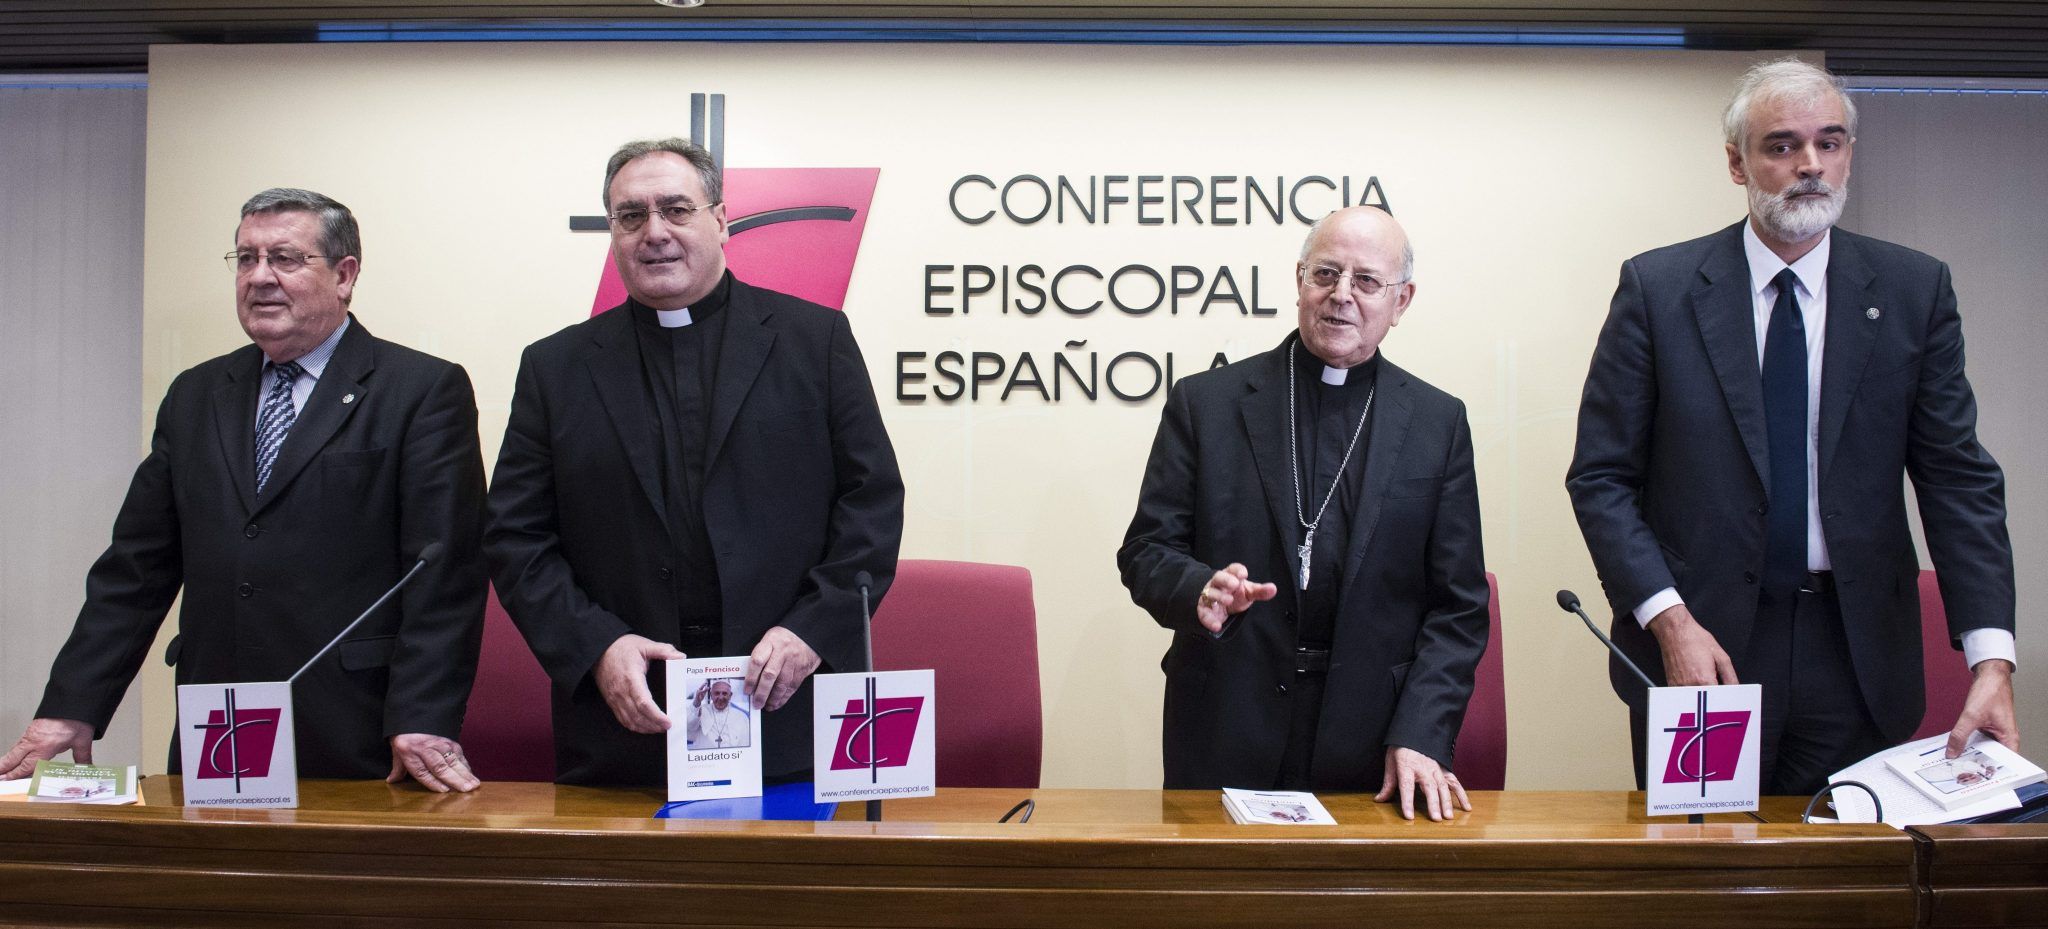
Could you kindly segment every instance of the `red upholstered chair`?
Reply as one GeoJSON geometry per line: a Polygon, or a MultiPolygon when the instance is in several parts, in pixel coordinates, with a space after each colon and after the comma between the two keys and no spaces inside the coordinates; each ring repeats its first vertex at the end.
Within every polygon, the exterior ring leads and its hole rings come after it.
{"type": "Polygon", "coordinates": [[[1035,613],[1030,573],[1023,567],[937,560],[901,560],[894,581],[873,621],[873,649],[877,670],[935,669],[938,706],[937,778],[940,786],[1036,788],[1041,780],[1042,725],[1035,613]]]}
{"type": "Polygon", "coordinates": [[[487,599],[482,643],[476,678],[467,709],[461,742],[475,772],[483,781],[553,781],[555,773],[549,695],[550,682],[492,590],[487,599]]]}
{"type": "Polygon", "coordinates": [[[1939,591],[1936,571],[1922,570],[1918,578],[1923,642],[1923,669],[1926,692],[1926,712],[1914,738],[1919,739],[1948,732],[1955,724],[1961,712],[1972,679],[1958,651],[1951,644],[1944,605],[1939,591]]]}
{"type": "Polygon", "coordinates": [[[1497,578],[1488,571],[1490,631],[1486,649],[1475,673],[1475,686],[1456,743],[1454,768],[1461,784],[1469,790],[1502,790],[1505,785],[1507,742],[1501,612],[1497,578]]]}

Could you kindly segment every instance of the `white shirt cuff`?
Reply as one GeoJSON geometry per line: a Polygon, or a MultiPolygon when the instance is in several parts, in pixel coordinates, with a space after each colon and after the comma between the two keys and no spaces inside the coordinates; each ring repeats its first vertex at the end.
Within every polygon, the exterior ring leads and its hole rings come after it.
{"type": "Polygon", "coordinates": [[[1967,667],[1973,668],[1982,661],[1990,659],[2004,659],[2017,668],[2015,636],[2011,631],[1997,628],[1980,628],[1964,632],[1961,639],[1967,667]]]}
{"type": "Polygon", "coordinates": [[[1650,621],[1663,611],[1673,606],[1682,605],[1684,601],[1674,588],[1667,587],[1654,594],[1634,609],[1633,614],[1640,627],[1647,628],[1650,621]]]}

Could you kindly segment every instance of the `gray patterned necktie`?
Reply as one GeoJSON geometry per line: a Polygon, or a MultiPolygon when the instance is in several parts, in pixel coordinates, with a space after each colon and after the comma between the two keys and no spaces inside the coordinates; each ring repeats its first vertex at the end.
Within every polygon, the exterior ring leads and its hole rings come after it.
{"type": "Polygon", "coordinates": [[[261,494],[270,476],[274,462],[289,430],[295,421],[296,413],[292,398],[294,380],[305,371],[296,361],[271,367],[276,376],[272,387],[266,395],[261,409],[255,439],[256,491],[261,494]]]}

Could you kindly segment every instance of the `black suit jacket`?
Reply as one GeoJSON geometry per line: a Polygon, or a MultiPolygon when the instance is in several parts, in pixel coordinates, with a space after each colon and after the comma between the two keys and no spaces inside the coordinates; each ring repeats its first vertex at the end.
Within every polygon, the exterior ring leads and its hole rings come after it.
{"type": "MultiPolygon", "coordinates": [[[[1268,787],[1276,780],[1285,747],[1294,664],[1298,527],[1288,445],[1289,336],[1278,349],[1185,378],[1171,390],[1148,463],[1139,502],[1117,560],[1133,600],[1175,636],[1162,664],[1166,677],[1163,748],[1166,788],[1268,787]],[[1253,580],[1277,583],[1278,597],[1252,606],[1215,639],[1196,620],[1197,598],[1212,573],[1232,562],[1244,563],[1253,580]]],[[[1314,789],[1378,790],[1388,745],[1418,750],[1448,767],[1488,633],[1488,605],[1470,435],[1462,403],[1382,358],[1371,419],[1363,501],[1353,521],[1311,778],[1314,789]]]]}
{"type": "MultiPolygon", "coordinates": [[[[1637,605],[1664,587],[1675,587],[1697,619],[1737,663],[1737,676],[1757,613],[1767,506],[1807,504],[1767,500],[1768,451],[1749,275],[1739,223],[1712,235],[1647,253],[1625,262],[1584,390],[1568,490],[1615,618],[1613,639],[1656,680],[1663,669],[1655,639],[1630,614],[1637,605]]],[[[1904,740],[1925,712],[1916,559],[1907,524],[1902,475],[1912,479],[1954,638],[1972,628],[2014,626],[2014,583],[2000,469],[1976,440],[1974,396],[1966,379],[1960,322],[1947,266],[1919,252],[1837,229],[1832,233],[1818,426],[1818,489],[1822,524],[1861,695],[1886,738],[1904,740]]],[[[1615,661],[1610,675],[1618,694],[1640,709],[1643,688],[1615,661]]]]}
{"type": "MultiPolygon", "coordinates": [[[[263,355],[253,344],[195,366],[176,377],[159,409],[150,453],[138,468],[114,525],[112,544],[90,570],[85,604],[56,662],[37,716],[80,719],[103,732],[181,586],[180,631],[169,653],[179,684],[285,680],[412,567],[419,550],[441,541],[447,553],[301,678],[294,688],[299,773],[305,777],[381,778],[391,770],[387,737],[412,731],[458,738],[476,663],[486,579],[480,553],[484,492],[473,392],[465,371],[457,365],[375,338],[353,317],[279,452],[262,500],[255,496],[253,443],[263,355]]],[[[180,768],[174,740],[170,770],[180,768]]]]}
{"type": "MultiPolygon", "coordinates": [[[[558,780],[586,784],[664,784],[665,746],[661,736],[633,734],[619,725],[596,689],[591,671],[607,647],[628,632],[676,645],[680,640],[677,597],[657,457],[660,451],[630,314],[616,308],[531,345],[522,358],[511,413],[490,493],[491,524],[485,542],[500,599],[552,679],[558,780]]],[[[903,487],[865,365],[843,313],[734,280],[711,403],[702,515],[719,570],[725,654],[747,655],[772,626],[786,626],[822,657],[822,671],[864,670],[858,571],[873,574],[875,604],[893,577],[902,526],[903,487]]],[[[764,772],[770,777],[807,771],[812,764],[809,681],[789,703],[764,718],[764,772]]],[[[663,681],[657,670],[649,682],[659,700],[663,681]]]]}

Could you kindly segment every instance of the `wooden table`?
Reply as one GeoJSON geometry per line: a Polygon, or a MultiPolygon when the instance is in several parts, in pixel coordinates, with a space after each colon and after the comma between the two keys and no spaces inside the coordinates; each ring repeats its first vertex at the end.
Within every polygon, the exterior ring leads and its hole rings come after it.
{"type": "MultiPolygon", "coordinates": [[[[2048,824],[1921,826],[1905,830],[1916,842],[1916,887],[1920,908],[1918,925],[1929,927],[1999,926],[2048,928],[2048,824]]],[[[1768,822],[1798,823],[1804,804],[1792,798],[1766,798],[1757,818],[1768,822]]]]}
{"type": "Polygon", "coordinates": [[[2002,826],[1926,826],[1909,830],[1919,842],[1917,870],[1922,880],[1922,926],[2015,926],[2048,927],[2048,825],[2029,824],[2002,826]]]}
{"type": "MultiPolygon", "coordinates": [[[[949,790],[934,798],[887,801],[884,822],[725,822],[652,820],[661,793],[497,782],[467,796],[373,783],[305,781],[300,809],[280,812],[179,808],[176,778],[147,778],[142,808],[0,803],[0,925],[445,926],[765,926],[1100,927],[1437,925],[1518,927],[1915,926],[1928,917],[1918,876],[1930,840],[1879,826],[1806,826],[1758,819],[1797,819],[1797,804],[1774,798],[1759,817],[1729,814],[1703,825],[1643,821],[1641,795],[1615,792],[1475,793],[1475,810],[1449,823],[1408,822],[1362,795],[1324,797],[1341,827],[1230,826],[1214,791],[949,790]],[[1031,824],[994,824],[996,817],[1027,795],[1038,803],[1031,824]]],[[[2023,880],[2026,864],[2001,872],[2023,880]]]]}

